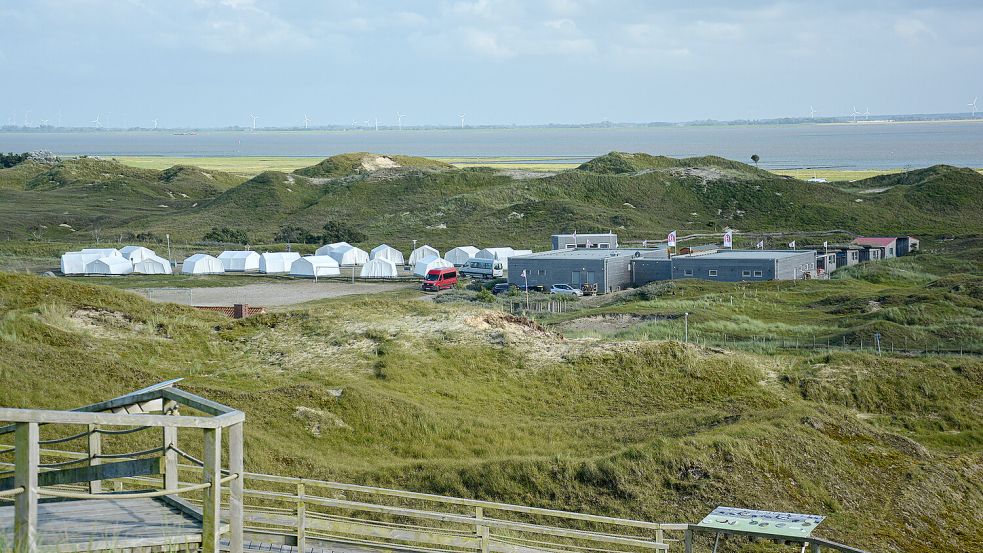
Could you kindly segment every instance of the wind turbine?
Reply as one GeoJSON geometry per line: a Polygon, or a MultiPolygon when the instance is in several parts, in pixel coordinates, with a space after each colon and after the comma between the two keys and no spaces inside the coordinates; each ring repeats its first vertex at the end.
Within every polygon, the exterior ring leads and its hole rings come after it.
{"type": "Polygon", "coordinates": [[[460,117],[461,123],[460,123],[462,130],[465,126],[465,120],[466,114],[464,113],[460,114],[459,115],[459,119],[460,117]]]}
{"type": "Polygon", "coordinates": [[[153,119],[154,126],[153,129],[158,129],[158,119],[154,118],[156,119],[153,119]]]}
{"type": "Polygon", "coordinates": [[[41,127],[47,126],[48,122],[48,120],[46,119],[42,119],[40,124],[40,128],[41,127]]]}
{"type": "Polygon", "coordinates": [[[310,121],[307,115],[305,113],[304,118],[304,128],[308,130],[309,126],[310,121]]]}
{"type": "Polygon", "coordinates": [[[857,121],[857,116],[862,114],[860,114],[857,110],[855,105],[853,108],[852,116],[853,118],[853,122],[856,123],[857,121]]]}
{"type": "Polygon", "coordinates": [[[398,130],[402,131],[402,118],[406,116],[405,114],[400,114],[398,111],[396,114],[398,125],[398,130]]]}
{"type": "Polygon", "coordinates": [[[867,108],[865,108],[865,110],[864,114],[865,120],[868,120],[869,118],[870,113],[869,111],[869,107],[867,108]]]}
{"type": "Polygon", "coordinates": [[[379,121],[378,117],[375,117],[375,131],[378,131],[379,129],[379,121]]]}
{"type": "Polygon", "coordinates": [[[815,113],[816,113],[813,107],[813,106],[810,105],[810,118],[814,119],[815,117],[815,113]]]}
{"type": "Polygon", "coordinates": [[[974,99],[972,103],[967,104],[970,108],[971,106],[972,114],[972,118],[976,119],[975,118],[975,117],[977,110],[977,105],[978,97],[974,98],[974,99]]]}
{"type": "Polygon", "coordinates": [[[255,131],[256,129],[256,121],[257,121],[259,117],[251,114],[250,116],[252,120],[252,130],[255,131]]]}
{"type": "Polygon", "coordinates": [[[93,121],[90,121],[97,127],[102,127],[102,124],[100,120],[100,116],[98,113],[97,115],[93,121]]]}

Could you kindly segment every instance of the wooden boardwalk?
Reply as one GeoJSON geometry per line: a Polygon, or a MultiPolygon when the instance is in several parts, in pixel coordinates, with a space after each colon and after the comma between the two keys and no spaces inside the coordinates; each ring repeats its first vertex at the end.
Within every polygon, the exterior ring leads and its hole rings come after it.
{"type": "MultiPolygon", "coordinates": [[[[168,550],[181,550],[189,543],[196,551],[201,540],[201,523],[194,518],[156,499],[106,499],[45,502],[38,505],[38,542],[41,549],[51,551],[97,551],[101,549],[111,549],[115,551],[132,548],[143,548],[159,550],[163,546],[168,550]]],[[[13,539],[14,511],[12,507],[0,507],[0,549],[7,550],[13,539]]]]}

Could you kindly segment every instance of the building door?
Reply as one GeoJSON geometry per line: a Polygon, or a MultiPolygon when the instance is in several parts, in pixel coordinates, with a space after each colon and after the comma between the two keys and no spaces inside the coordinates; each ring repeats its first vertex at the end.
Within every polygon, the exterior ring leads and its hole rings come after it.
{"type": "Polygon", "coordinates": [[[581,283],[581,275],[580,271],[573,271],[571,274],[571,285],[575,287],[579,287],[581,283]]]}
{"type": "Polygon", "coordinates": [[[594,284],[597,282],[596,277],[596,273],[593,271],[587,271],[586,274],[586,282],[589,284],[594,284]]]}

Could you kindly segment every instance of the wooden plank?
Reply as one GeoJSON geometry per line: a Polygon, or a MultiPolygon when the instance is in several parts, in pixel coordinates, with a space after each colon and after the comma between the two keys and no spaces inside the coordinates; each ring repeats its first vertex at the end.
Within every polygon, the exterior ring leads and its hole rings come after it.
{"type": "Polygon", "coordinates": [[[297,546],[299,551],[302,552],[306,550],[306,535],[307,531],[306,524],[306,504],[304,500],[306,493],[305,483],[299,483],[297,486],[297,496],[300,500],[297,504],[297,520],[296,524],[297,530],[297,546]]]}
{"type": "Polygon", "coordinates": [[[226,414],[235,411],[235,409],[176,388],[170,388],[162,391],[164,398],[176,401],[181,404],[214,416],[226,414]]]}
{"type": "MultiPolygon", "coordinates": [[[[99,426],[91,424],[87,426],[89,434],[87,437],[87,452],[89,459],[88,463],[90,467],[100,465],[102,460],[98,456],[102,454],[101,443],[101,435],[97,431],[99,426]]],[[[89,493],[95,494],[102,492],[101,480],[89,480],[89,493]]]]}
{"type": "Polygon", "coordinates": [[[219,553],[221,502],[221,487],[219,481],[221,477],[221,429],[216,428],[204,430],[203,464],[204,482],[211,483],[210,487],[204,490],[202,510],[202,553],[219,553]]]}
{"type": "MultiPolygon", "coordinates": [[[[164,465],[164,485],[165,489],[173,489],[178,487],[178,454],[172,448],[177,446],[178,432],[178,427],[164,427],[163,429],[164,465]]],[[[162,410],[165,416],[177,416],[170,413],[176,413],[177,405],[173,400],[169,400],[162,406],[162,410]]]]}
{"type": "MultiPolygon", "coordinates": [[[[159,458],[145,458],[140,459],[87,466],[40,472],[37,477],[38,486],[50,486],[117,478],[161,474],[161,463],[159,458]]],[[[15,477],[0,479],[0,491],[11,489],[17,486],[15,477]]]]}
{"type": "Polygon", "coordinates": [[[482,540],[473,536],[457,536],[414,529],[391,527],[358,522],[331,520],[324,520],[311,518],[308,523],[310,528],[335,533],[347,534],[381,539],[405,541],[471,549],[479,549],[482,540]]]}
{"type": "Polygon", "coordinates": [[[21,422],[16,425],[15,436],[15,466],[14,487],[24,487],[25,491],[15,496],[14,517],[14,545],[17,550],[26,553],[36,553],[38,546],[38,466],[40,461],[39,444],[39,427],[37,422],[21,422]]]}
{"type": "Polygon", "coordinates": [[[220,417],[174,416],[140,414],[142,415],[100,413],[93,413],[70,411],[18,409],[10,408],[0,408],[0,420],[15,422],[33,422],[40,423],[116,425],[125,426],[143,426],[160,427],[171,426],[191,428],[218,428],[243,421],[246,417],[240,412],[233,412],[220,417]]]}
{"type": "Polygon", "coordinates": [[[228,467],[230,474],[237,474],[239,477],[229,482],[229,499],[230,553],[242,553],[243,548],[244,508],[243,494],[244,488],[244,460],[243,453],[244,445],[243,424],[241,422],[228,427],[228,442],[229,454],[228,467]]]}

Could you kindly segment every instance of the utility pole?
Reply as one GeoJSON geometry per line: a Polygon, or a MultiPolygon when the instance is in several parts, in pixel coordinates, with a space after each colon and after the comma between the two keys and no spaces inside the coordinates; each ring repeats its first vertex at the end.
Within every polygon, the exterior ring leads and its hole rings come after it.
{"type": "Polygon", "coordinates": [[[687,344],[688,342],[688,312],[684,312],[684,340],[687,344]]]}
{"type": "Polygon", "coordinates": [[[168,255],[169,262],[170,262],[172,266],[174,266],[174,262],[172,257],[169,236],[169,232],[166,236],[168,255]]]}

